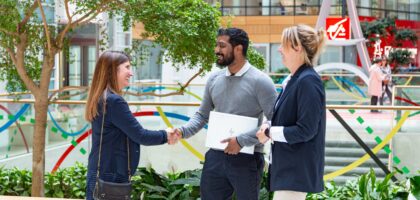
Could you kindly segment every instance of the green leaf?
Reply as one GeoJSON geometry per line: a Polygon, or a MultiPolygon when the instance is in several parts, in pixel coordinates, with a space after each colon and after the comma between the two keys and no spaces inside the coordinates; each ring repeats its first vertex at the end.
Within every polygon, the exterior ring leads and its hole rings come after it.
{"type": "Polygon", "coordinates": [[[413,195],[414,196],[418,199],[420,199],[420,176],[413,176],[415,177],[411,177],[410,180],[411,192],[413,195]]]}
{"type": "Polygon", "coordinates": [[[150,190],[154,191],[155,192],[165,192],[165,193],[169,191],[167,189],[160,186],[156,186],[145,183],[141,183],[141,185],[142,185],[149,189],[150,190]]]}
{"type": "Polygon", "coordinates": [[[171,199],[176,199],[176,198],[178,195],[179,194],[184,190],[182,189],[178,189],[176,190],[171,193],[170,194],[168,197],[168,199],[173,200],[171,199]]]}
{"type": "Polygon", "coordinates": [[[146,196],[147,198],[154,199],[169,199],[165,197],[166,196],[155,194],[151,194],[153,195],[146,196]]]}
{"type": "Polygon", "coordinates": [[[200,179],[198,178],[185,178],[183,179],[179,179],[172,182],[171,181],[171,185],[187,185],[196,186],[200,186],[200,179]]]}

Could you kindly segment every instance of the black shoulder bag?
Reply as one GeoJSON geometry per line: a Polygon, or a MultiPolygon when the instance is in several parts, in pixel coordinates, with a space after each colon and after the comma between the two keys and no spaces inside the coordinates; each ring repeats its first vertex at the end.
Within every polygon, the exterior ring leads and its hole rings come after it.
{"type": "Polygon", "coordinates": [[[99,156],[97,166],[96,184],[93,192],[93,196],[95,200],[130,200],[131,192],[132,188],[131,177],[130,158],[130,154],[129,141],[127,136],[127,142],[128,164],[128,183],[118,183],[108,182],[103,180],[99,178],[101,156],[102,140],[104,124],[105,113],[106,101],[106,97],[103,104],[103,117],[102,121],[100,141],[99,152],[99,156]]]}

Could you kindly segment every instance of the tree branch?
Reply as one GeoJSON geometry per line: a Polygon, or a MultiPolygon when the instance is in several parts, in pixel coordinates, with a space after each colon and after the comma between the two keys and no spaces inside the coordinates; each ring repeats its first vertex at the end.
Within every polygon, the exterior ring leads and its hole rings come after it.
{"type": "Polygon", "coordinates": [[[64,41],[64,38],[69,30],[72,28],[82,25],[88,22],[94,18],[99,14],[106,10],[103,8],[107,8],[107,7],[95,9],[92,10],[87,13],[80,18],[73,22],[72,21],[72,17],[75,15],[71,16],[70,17],[69,11],[67,5],[66,8],[66,13],[68,13],[68,18],[69,16],[71,20],[69,20],[69,21],[63,30],[57,35],[57,39],[56,40],[59,48],[62,48],[62,45],[64,41]]]}
{"type": "Polygon", "coordinates": [[[125,94],[127,94],[135,96],[149,96],[164,97],[176,95],[183,95],[185,90],[185,88],[187,88],[192,81],[193,80],[204,71],[204,68],[200,68],[199,72],[198,72],[187,81],[184,85],[180,85],[180,89],[179,91],[163,94],[157,94],[153,92],[142,93],[136,92],[138,93],[130,92],[125,92],[125,94]]]}
{"type": "Polygon", "coordinates": [[[5,34],[10,36],[14,36],[18,37],[20,35],[18,33],[9,31],[6,29],[0,27],[0,32],[6,33],[5,34]]]}
{"type": "Polygon", "coordinates": [[[44,26],[47,42],[47,44],[48,50],[50,55],[52,55],[52,50],[51,39],[50,32],[49,31],[47,22],[43,7],[40,1],[41,0],[37,0],[41,14],[44,26]]]}
{"type": "Polygon", "coordinates": [[[25,64],[24,60],[25,56],[25,50],[27,46],[27,35],[25,34],[21,34],[20,37],[20,42],[17,46],[17,49],[15,57],[16,63],[14,63],[20,77],[25,84],[26,86],[33,94],[38,93],[38,88],[32,79],[29,77],[25,68],[25,64]]]}
{"type": "Polygon", "coordinates": [[[152,92],[142,93],[127,92],[129,91],[123,93],[126,94],[136,96],[147,96],[164,97],[178,95],[183,95],[183,91],[171,92],[172,93],[161,94],[157,94],[152,92]]]}
{"type": "Polygon", "coordinates": [[[13,64],[15,64],[16,66],[17,62],[16,55],[14,51],[15,50],[13,50],[6,45],[3,41],[0,41],[0,45],[7,51],[9,55],[12,60],[13,64]]]}
{"type": "Polygon", "coordinates": [[[18,24],[17,28],[17,32],[20,33],[20,28],[27,24],[27,23],[29,20],[32,14],[38,6],[37,0],[34,0],[33,4],[32,5],[29,9],[25,15],[24,19],[18,24]]]}
{"type": "Polygon", "coordinates": [[[192,80],[193,80],[198,76],[204,71],[204,68],[200,68],[200,70],[192,77],[187,81],[187,83],[182,86],[182,91],[190,84],[192,80]]]}
{"type": "Polygon", "coordinates": [[[68,0],[65,0],[64,2],[66,15],[68,20],[68,24],[71,23],[72,19],[72,17],[70,15],[69,9],[68,0]]]}
{"type": "MultiPolygon", "coordinates": [[[[53,100],[53,97],[56,95],[65,91],[77,90],[81,90],[83,92],[77,93],[76,94],[86,93],[84,92],[88,91],[89,87],[77,86],[66,86],[62,88],[59,88],[61,89],[55,91],[51,93],[49,97],[49,101],[53,100]]],[[[62,96],[58,98],[54,99],[57,100],[67,97],[72,97],[68,95],[64,96],[62,96]]],[[[76,95],[71,95],[74,96],[76,95]]]]}

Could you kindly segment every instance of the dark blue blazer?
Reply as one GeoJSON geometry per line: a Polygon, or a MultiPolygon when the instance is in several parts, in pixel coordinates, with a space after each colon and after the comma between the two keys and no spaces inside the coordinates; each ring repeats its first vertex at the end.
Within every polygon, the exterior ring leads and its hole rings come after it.
{"type": "Polygon", "coordinates": [[[314,193],[323,191],[324,186],[323,182],[324,166],[326,120],[325,91],[321,80],[319,76],[311,66],[307,65],[302,65],[290,79],[284,91],[279,96],[276,102],[278,102],[274,109],[272,121],[272,126],[284,126],[283,132],[287,143],[275,142],[272,146],[272,163],[269,170],[270,176],[270,188],[272,191],[283,190],[288,190],[314,193]]]}
{"type": "MultiPolygon", "coordinates": [[[[128,175],[127,146],[126,137],[129,137],[130,151],[130,158],[131,174],[134,174],[139,163],[140,155],[140,144],[145,145],[155,145],[167,143],[167,136],[166,131],[162,130],[158,131],[152,131],[144,129],[135,118],[130,110],[126,101],[120,96],[116,94],[108,92],[107,97],[105,120],[104,125],[101,157],[100,170],[100,178],[104,180],[119,183],[128,181],[128,175]]],[[[92,148],[89,156],[88,165],[87,188],[86,199],[92,199],[93,190],[95,185],[97,165],[99,154],[100,134],[102,122],[102,103],[99,103],[98,108],[99,113],[92,122],[92,148]]]]}

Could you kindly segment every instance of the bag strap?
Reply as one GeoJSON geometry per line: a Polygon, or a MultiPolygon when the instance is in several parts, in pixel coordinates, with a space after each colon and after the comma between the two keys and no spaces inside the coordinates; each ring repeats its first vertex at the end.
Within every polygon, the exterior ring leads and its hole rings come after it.
{"type": "MultiPolygon", "coordinates": [[[[99,179],[100,163],[101,157],[101,153],[103,137],[103,133],[105,117],[106,105],[106,93],[107,91],[105,89],[103,102],[102,104],[103,110],[102,115],[103,113],[101,128],[100,141],[99,150],[99,154],[97,166],[96,181],[97,183],[99,179]]],[[[128,163],[128,180],[130,184],[131,182],[131,174],[130,159],[130,155],[129,140],[127,136],[126,137],[127,147],[127,151],[128,159],[127,157],[128,163]]]]}

